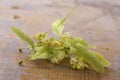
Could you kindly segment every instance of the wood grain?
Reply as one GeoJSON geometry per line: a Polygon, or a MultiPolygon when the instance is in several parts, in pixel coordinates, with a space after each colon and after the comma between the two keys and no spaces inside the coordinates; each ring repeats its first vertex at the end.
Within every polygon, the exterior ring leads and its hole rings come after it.
{"type": "MultiPolygon", "coordinates": [[[[33,37],[36,33],[41,32],[47,31],[51,26],[51,24],[55,19],[60,18],[67,14],[70,9],[76,4],[76,1],[72,0],[73,1],[66,0],[65,3],[61,0],[55,1],[57,0],[48,1],[50,0],[38,1],[40,0],[32,1],[28,0],[24,1],[22,0],[15,2],[17,1],[11,0],[12,1],[4,0],[0,0],[1,1],[0,6],[0,57],[0,80],[107,80],[119,80],[120,78],[120,48],[119,50],[120,44],[120,29],[118,25],[117,26],[115,20],[119,20],[117,19],[113,19],[114,15],[109,12],[105,12],[105,10],[100,8],[96,8],[95,6],[91,7],[88,4],[88,6],[81,3],[82,5],[78,4],[76,9],[72,15],[69,19],[66,25],[65,31],[70,31],[73,36],[78,37],[82,37],[92,44],[97,44],[99,47],[104,48],[108,48],[111,50],[107,51],[106,51],[102,49],[98,49],[99,52],[113,64],[110,68],[105,69],[105,73],[101,74],[94,72],[96,71],[86,69],[84,70],[72,70],[70,67],[69,61],[68,60],[64,60],[61,64],[57,65],[53,64],[46,60],[42,60],[30,61],[24,63],[22,67],[18,66],[18,62],[23,59],[29,55],[29,51],[25,50],[21,53],[19,53],[18,48],[23,48],[27,46],[27,44],[21,41],[11,30],[11,26],[16,26],[20,28],[29,34],[30,37],[33,37]],[[17,16],[17,18],[14,17],[17,16]]],[[[51,34],[49,35],[53,36],[55,35],[51,34]]]]}

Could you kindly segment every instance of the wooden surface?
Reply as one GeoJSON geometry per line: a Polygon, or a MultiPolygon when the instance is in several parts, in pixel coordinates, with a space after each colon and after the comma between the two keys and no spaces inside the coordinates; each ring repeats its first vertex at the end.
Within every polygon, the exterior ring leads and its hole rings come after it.
{"type": "Polygon", "coordinates": [[[0,0],[0,80],[120,80],[120,20],[120,14],[119,0],[113,1],[115,0],[101,0],[101,3],[97,3],[99,2],[99,0],[93,1],[95,0],[80,0],[82,1],[76,0],[44,0],[9,0],[0,0]],[[74,5],[77,5],[77,8],[69,19],[66,25],[65,31],[70,31],[73,36],[78,37],[82,37],[92,44],[97,44],[99,47],[104,48],[110,48],[110,50],[106,51],[102,49],[98,49],[99,52],[112,63],[111,67],[106,69],[105,73],[101,74],[97,73],[94,71],[86,69],[87,70],[73,70],[70,68],[67,60],[63,61],[62,64],[58,65],[52,64],[48,61],[45,60],[31,61],[26,62],[21,68],[18,64],[18,62],[28,56],[29,52],[30,51],[24,50],[23,53],[19,53],[18,49],[23,48],[27,46],[27,44],[21,41],[11,30],[11,26],[16,26],[20,28],[29,34],[29,36],[33,37],[35,33],[47,31],[51,26],[51,23],[58,18],[61,18],[67,14],[68,12],[74,5]]]}

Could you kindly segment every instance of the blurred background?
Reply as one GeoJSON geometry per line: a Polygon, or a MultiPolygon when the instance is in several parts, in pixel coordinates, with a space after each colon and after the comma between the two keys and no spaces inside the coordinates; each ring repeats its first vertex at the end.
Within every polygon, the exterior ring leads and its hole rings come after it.
{"type": "Polygon", "coordinates": [[[120,0],[0,0],[0,80],[106,80],[106,78],[110,80],[119,80],[120,78],[120,48],[119,50],[120,44],[120,0]],[[52,64],[47,61],[27,62],[24,65],[26,66],[20,67],[18,64],[18,62],[27,56],[29,52],[27,51],[21,54],[18,50],[19,48],[23,48],[27,46],[27,44],[21,41],[11,30],[11,26],[16,26],[20,28],[24,31],[31,37],[33,37],[36,33],[48,31],[51,27],[52,22],[59,18],[63,18],[74,6],[77,6],[75,10],[68,20],[64,31],[68,31],[75,37],[82,37],[92,44],[95,44],[102,48],[108,48],[111,50],[107,51],[106,51],[102,49],[98,49],[99,52],[112,63],[112,65],[109,69],[108,68],[104,74],[99,74],[91,70],[79,70],[81,71],[72,70],[69,66],[68,62],[65,62],[60,65],[57,66],[52,64]]]}
{"type": "MultiPolygon", "coordinates": [[[[120,0],[0,0],[0,26],[2,27],[3,25],[7,27],[8,25],[11,26],[16,26],[21,27],[25,26],[30,28],[34,27],[32,26],[36,27],[36,30],[34,31],[35,27],[34,29],[30,29],[33,30],[29,32],[33,32],[32,35],[35,32],[39,32],[40,29],[38,28],[43,28],[41,30],[45,31],[46,30],[50,27],[52,22],[57,18],[60,18],[66,15],[70,10],[72,8],[76,5],[78,6],[71,17],[72,17],[72,20],[70,18],[70,22],[67,23],[67,25],[71,27],[71,26],[75,26],[75,24],[78,24],[80,27],[82,24],[86,24],[100,18],[104,16],[108,16],[109,15],[113,21],[114,21],[120,31],[119,27],[120,25],[120,0]],[[72,24],[71,20],[72,21],[74,21],[72,24]],[[7,26],[6,23],[9,23],[7,26]],[[41,24],[41,27],[40,26],[41,24]]],[[[0,29],[1,30],[3,30],[0,32],[4,31],[3,28],[0,29]]]]}

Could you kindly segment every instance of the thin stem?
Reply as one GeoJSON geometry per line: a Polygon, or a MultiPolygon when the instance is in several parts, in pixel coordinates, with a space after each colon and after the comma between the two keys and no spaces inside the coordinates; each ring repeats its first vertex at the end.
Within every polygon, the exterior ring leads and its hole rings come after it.
{"type": "Polygon", "coordinates": [[[29,58],[26,58],[21,61],[20,60],[18,64],[21,66],[22,66],[22,63],[27,61],[31,58],[27,57],[29,58]]]}

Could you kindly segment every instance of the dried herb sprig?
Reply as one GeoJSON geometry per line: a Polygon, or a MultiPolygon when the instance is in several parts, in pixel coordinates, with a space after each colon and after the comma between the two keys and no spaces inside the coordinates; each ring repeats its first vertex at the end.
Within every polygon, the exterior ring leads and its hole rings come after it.
{"type": "Polygon", "coordinates": [[[63,33],[62,32],[64,28],[64,25],[68,18],[75,8],[73,8],[67,16],[62,19],[58,19],[52,23],[52,29],[53,33],[57,35],[58,37],[59,38],[48,37],[48,33],[47,32],[43,33],[39,33],[34,36],[34,41],[22,31],[18,28],[16,27],[12,27],[13,32],[15,32],[22,40],[27,42],[30,46],[32,49],[31,53],[28,58],[24,60],[19,62],[20,66],[24,61],[29,60],[43,59],[47,59],[49,60],[53,63],[59,64],[62,60],[66,58],[70,58],[70,63],[73,69],[80,69],[89,68],[89,65],[93,67],[94,70],[100,73],[104,72],[104,67],[108,67],[112,64],[110,62],[103,57],[100,53],[93,51],[92,51],[88,48],[92,48],[90,44],[82,38],[75,38],[71,36],[69,32],[63,33]]]}

